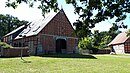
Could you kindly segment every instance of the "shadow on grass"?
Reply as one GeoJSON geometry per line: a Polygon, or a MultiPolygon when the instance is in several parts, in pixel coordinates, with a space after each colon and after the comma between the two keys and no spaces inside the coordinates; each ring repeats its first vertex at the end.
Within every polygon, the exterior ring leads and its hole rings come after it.
{"type": "Polygon", "coordinates": [[[45,57],[58,58],[78,58],[91,59],[97,59],[97,58],[91,55],[87,55],[75,54],[45,54],[47,55],[43,55],[40,57],[45,57]]]}

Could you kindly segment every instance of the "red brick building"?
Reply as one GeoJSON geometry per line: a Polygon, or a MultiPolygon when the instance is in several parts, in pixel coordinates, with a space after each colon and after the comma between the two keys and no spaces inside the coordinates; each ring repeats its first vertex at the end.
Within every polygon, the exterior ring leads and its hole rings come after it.
{"type": "Polygon", "coordinates": [[[113,41],[109,43],[108,46],[112,47],[113,50],[118,52],[121,53],[121,52],[124,53],[122,52],[126,53],[130,53],[130,38],[128,37],[126,32],[123,32],[119,34],[112,40],[113,41]]]}
{"type": "Polygon", "coordinates": [[[43,19],[36,21],[34,21],[25,25],[22,26],[15,30],[4,36],[4,42],[6,42],[13,45],[14,46],[18,47],[22,47],[26,46],[29,47],[31,55],[47,54],[52,53],[75,53],[76,48],[78,41],[78,40],[75,35],[74,30],[71,24],[63,10],[62,8],[58,13],[49,14],[48,16],[43,19]]]}

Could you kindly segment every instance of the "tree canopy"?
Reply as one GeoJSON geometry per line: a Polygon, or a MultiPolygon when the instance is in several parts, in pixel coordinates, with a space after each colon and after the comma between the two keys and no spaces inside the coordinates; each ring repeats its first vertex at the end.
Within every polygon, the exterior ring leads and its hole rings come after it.
{"type": "Polygon", "coordinates": [[[8,14],[4,15],[0,14],[0,38],[1,40],[3,36],[8,33],[22,25],[27,23],[27,21],[23,21],[25,20],[21,21],[16,17],[14,17],[8,14]]]}

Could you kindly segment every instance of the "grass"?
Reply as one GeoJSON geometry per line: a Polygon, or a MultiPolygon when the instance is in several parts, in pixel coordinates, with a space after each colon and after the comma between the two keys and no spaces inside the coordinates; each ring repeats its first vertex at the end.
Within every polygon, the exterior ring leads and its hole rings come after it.
{"type": "Polygon", "coordinates": [[[129,70],[130,64],[130,55],[92,55],[94,56],[90,55],[83,56],[81,55],[45,55],[41,57],[35,56],[28,57],[24,57],[25,60],[30,61],[32,62],[28,63],[24,63],[20,58],[0,58],[0,73],[130,73],[130,68],[129,70]]]}

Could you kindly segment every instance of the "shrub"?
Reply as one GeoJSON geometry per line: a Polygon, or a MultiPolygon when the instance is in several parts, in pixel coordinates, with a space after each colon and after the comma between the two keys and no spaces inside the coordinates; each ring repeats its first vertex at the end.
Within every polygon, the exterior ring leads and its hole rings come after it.
{"type": "Polygon", "coordinates": [[[5,49],[12,48],[12,46],[4,42],[1,42],[0,40],[0,46],[4,48],[5,49]]]}
{"type": "Polygon", "coordinates": [[[82,38],[79,43],[78,46],[80,50],[82,50],[91,49],[92,47],[91,39],[88,37],[84,37],[86,38],[82,38]]]}
{"type": "Polygon", "coordinates": [[[78,46],[80,50],[86,50],[87,49],[92,51],[92,53],[97,53],[98,49],[98,46],[95,46],[95,42],[93,38],[89,37],[84,37],[86,38],[82,38],[79,42],[78,46]]]}

